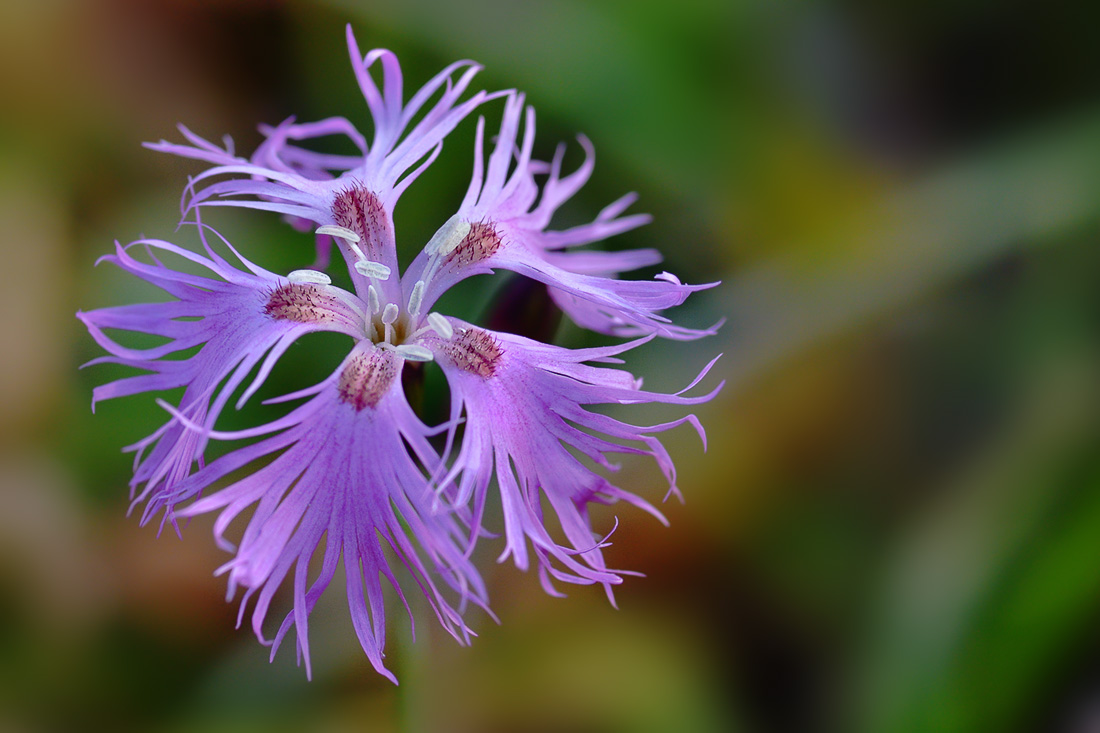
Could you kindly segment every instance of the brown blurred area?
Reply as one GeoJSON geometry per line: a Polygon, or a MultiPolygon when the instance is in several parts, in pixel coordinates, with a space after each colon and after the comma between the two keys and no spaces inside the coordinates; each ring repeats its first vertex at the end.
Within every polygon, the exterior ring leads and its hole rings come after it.
{"type": "MultiPolygon", "coordinates": [[[[704,0],[585,3],[285,1],[15,0],[0,5],[0,227],[6,272],[0,295],[0,730],[285,731],[1092,731],[1100,724],[1100,325],[1100,64],[1094,51],[1098,12],[1084,3],[775,3],[704,0]],[[539,111],[539,154],[583,131],[600,156],[593,181],[562,214],[574,224],[631,189],[655,223],[608,246],[660,248],[685,282],[724,281],[672,315],[688,326],[729,319],[718,337],[689,344],[647,344],[627,364],[651,389],[678,390],[717,352],[724,393],[697,411],[709,434],[706,454],[687,428],[668,435],[686,502],[663,504],[670,528],[628,507],[598,512],[597,530],[615,529],[609,563],[646,574],[623,583],[613,609],[598,588],[570,588],[566,600],[545,596],[534,577],[495,563],[496,545],[479,556],[500,625],[473,615],[479,639],[459,647],[418,607],[415,644],[394,605],[387,651],[399,688],[375,674],[357,644],[335,584],[313,616],[314,678],[308,683],[287,646],[272,662],[226,599],[209,518],[161,533],[126,514],[131,455],[118,452],[164,420],[153,400],[138,396],[89,408],[92,388],[116,374],[106,367],[77,368],[99,352],[72,314],[149,295],[95,258],[143,234],[195,245],[178,224],[180,189],[198,167],[144,150],[141,141],[177,140],[180,121],[211,140],[230,133],[245,154],[259,141],[256,124],[341,114],[370,129],[342,44],[347,21],[363,46],[395,49],[411,89],[457,57],[482,61],[485,88],[520,87],[539,111]]],[[[473,124],[464,124],[430,172],[403,197],[396,224],[408,248],[426,240],[466,190],[473,124]]],[[[289,271],[313,258],[307,237],[236,210],[213,222],[262,266],[289,271]]],[[[666,489],[653,465],[625,459],[620,482],[657,502],[666,489]]],[[[561,343],[585,342],[576,328],[561,327],[561,343]]]]}

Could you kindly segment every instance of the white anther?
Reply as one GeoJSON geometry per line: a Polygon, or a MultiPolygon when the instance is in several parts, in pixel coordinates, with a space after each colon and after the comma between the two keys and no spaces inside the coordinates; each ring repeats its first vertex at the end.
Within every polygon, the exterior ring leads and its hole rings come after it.
{"type": "Polygon", "coordinates": [[[381,280],[387,280],[390,276],[391,272],[390,268],[380,263],[373,262],[368,260],[360,260],[354,264],[355,270],[364,276],[381,280]]]}
{"type": "Polygon", "coordinates": [[[377,313],[380,309],[379,295],[373,285],[368,286],[368,306],[371,313],[377,313]]]}
{"type": "Polygon", "coordinates": [[[395,348],[396,353],[409,361],[427,362],[434,359],[433,353],[428,349],[422,346],[413,344],[403,344],[395,348]]]}
{"type": "Polygon", "coordinates": [[[441,337],[445,339],[451,339],[454,333],[452,326],[443,315],[437,312],[432,312],[427,316],[427,320],[432,329],[441,337]]]}
{"type": "Polygon", "coordinates": [[[307,283],[325,285],[331,284],[331,278],[325,273],[315,270],[306,269],[304,270],[296,270],[289,273],[287,279],[293,283],[307,283]]]}
{"type": "Polygon", "coordinates": [[[361,241],[359,235],[351,229],[336,225],[324,225],[316,229],[316,234],[325,234],[340,237],[352,243],[357,243],[361,241]]]}
{"type": "Polygon", "coordinates": [[[408,311],[411,316],[415,316],[419,314],[425,288],[425,282],[419,279],[414,285],[408,301],[408,311]]]}
{"type": "Polygon", "coordinates": [[[469,232],[471,228],[470,223],[462,220],[456,214],[446,221],[432,237],[425,247],[425,251],[430,255],[445,255],[456,249],[469,232]]]}
{"type": "Polygon", "coordinates": [[[388,303],[382,313],[382,323],[388,325],[394,323],[398,316],[399,312],[398,306],[392,303],[388,303]]]}

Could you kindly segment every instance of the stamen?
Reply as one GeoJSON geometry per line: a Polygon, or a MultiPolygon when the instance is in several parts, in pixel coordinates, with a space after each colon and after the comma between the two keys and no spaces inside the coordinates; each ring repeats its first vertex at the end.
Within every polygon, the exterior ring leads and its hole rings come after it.
{"type": "Polygon", "coordinates": [[[387,325],[389,325],[395,322],[399,314],[399,307],[392,303],[388,303],[383,311],[382,318],[382,322],[387,325]]]}
{"type": "Polygon", "coordinates": [[[348,246],[356,256],[358,262],[365,261],[368,260],[366,256],[356,243],[348,242],[348,246]]]}
{"type": "Polygon", "coordinates": [[[447,220],[432,237],[424,248],[429,255],[439,254],[444,256],[454,250],[468,234],[471,227],[470,223],[462,220],[456,214],[447,220]]]}
{"type": "Polygon", "coordinates": [[[432,329],[441,337],[445,339],[451,339],[454,333],[453,329],[451,325],[444,316],[437,312],[432,312],[427,316],[427,320],[432,329]]]}
{"type": "Polygon", "coordinates": [[[315,234],[325,234],[340,237],[355,245],[361,241],[360,236],[354,231],[346,227],[335,225],[323,225],[316,230],[315,234]]]}
{"type": "Polygon", "coordinates": [[[357,272],[367,277],[383,280],[387,280],[391,273],[390,268],[380,263],[373,262],[366,260],[361,260],[355,263],[354,267],[357,272]]]}
{"type": "Polygon", "coordinates": [[[289,273],[287,279],[293,283],[307,283],[325,285],[331,284],[331,278],[326,274],[317,270],[304,269],[306,270],[296,270],[289,273]]]}
{"type": "Polygon", "coordinates": [[[377,313],[380,309],[379,295],[373,285],[368,286],[368,306],[371,313],[377,313]]]}
{"type": "Polygon", "coordinates": [[[425,288],[425,280],[418,280],[415,284],[410,295],[408,305],[408,311],[411,316],[416,316],[419,314],[425,288]]]}
{"type": "Polygon", "coordinates": [[[414,344],[404,344],[396,347],[395,350],[398,355],[409,361],[425,362],[434,360],[433,352],[425,347],[414,344]]]}

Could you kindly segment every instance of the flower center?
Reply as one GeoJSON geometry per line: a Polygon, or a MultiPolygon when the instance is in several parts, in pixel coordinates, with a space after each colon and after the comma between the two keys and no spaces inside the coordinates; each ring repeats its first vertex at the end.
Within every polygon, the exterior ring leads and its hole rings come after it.
{"type": "Polygon", "coordinates": [[[388,344],[396,347],[404,344],[409,335],[409,317],[400,310],[398,306],[392,303],[388,303],[380,311],[376,308],[372,308],[372,312],[368,335],[375,344],[388,344]]]}

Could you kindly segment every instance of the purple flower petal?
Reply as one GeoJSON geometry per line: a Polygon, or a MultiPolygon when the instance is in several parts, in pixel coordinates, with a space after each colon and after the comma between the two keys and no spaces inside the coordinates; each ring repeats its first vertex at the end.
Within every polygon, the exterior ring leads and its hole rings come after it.
{"type": "MultiPolygon", "coordinates": [[[[262,385],[278,357],[299,337],[312,331],[334,331],[362,338],[362,317],[354,306],[355,297],[330,286],[291,282],[240,258],[248,272],[237,269],[208,247],[205,257],[160,240],[140,240],[125,247],[117,244],[115,254],[101,258],[159,287],[177,299],[169,302],[105,308],[76,314],[95,339],[111,355],[94,360],[90,364],[110,362],[140,369],[150,373],[123,378],[94,389],[93,408],[96,401],[145,392],[186,387],[178,409],[197,424],[212,426],[228,400],[257,365],[260,370],[238,401],[238,407],[262,385]],[[140,262],[129,254],[134,247],[177,255],[208,270],[215,278],[174,271],[152,256],[153,263],[140,262]],[[168,339],[163,345],[144,349],[128,348],[107,335],[105,328],[150,334],[168,339]],[[184,359],[164,358],[198,346],[196,354],[184,359]]],[[[136,452],[131,497],[135,503],[150,500],[143,520],[148,520],[159,508],[173,508],[163,500],[173,485],[189,474],[195,461],[201,461],[205,440],[171,421],[130,448],[136,452]]]]}
{"type": "Polygon", "coordinates": [[[253,595],[258,594],[252,613],[252,628],[263,643],[272,643],[272,658],[290,627],[297,627],[297,646],[309,672],[308,616],[343,560],[352,625],[375,670],[397,682],[382,660],[386,636],[382,577],[408,608],[401,585],[385,555],[391,551],[427,599],[442,626],[462,643],[468,643],[472,634],[462,617],[462,609],[470,602],[485,608],[486,594],[481,578],[464,552],[469,540],[455,516],[439,510],[425,476],[438,468],[438,457],[426,440],[431,431],[411,412],[400,386],[401,359],[394,353],[362,341],[328,380],[298,395],[312,398],[285,417],[265,426],[233,434],[211,434],[214,438],[230,439],[275,434],[219,458],[176,487],[170,500],[181,503],[200,494],[222,479],[265,456],[276,456],[269,464],[178,511],[182,517],[218,511],[214,534],[222,547],[234,550],[224,533],[238,515],[255,507],[233,557],[221,570],[228,573],[230,597],[243,586],[242,612],[253,595]],[[274,593],[292,573],[294,607],[269,642],[262,628],[274,593]],[[311,577],[309,560],[322,551],[321,569],[311,577]],[[455,604],[447,599],[444,588],[459,599],[455,604]]]}
{"type": "Polygon", "coordinates": [[[509,97],[495,146],[485,168],[483,156],[484,120],[479,120],[475,153],[475,168],[468,191],[451,224],[453,231],[443,247],[426,247],[410,267],[407,279],[425,281],[425,305],[429,308],[443,292],[465,278],[502,267],[550,285],[552,297],[579,324],[604,333],[627,336],[654,334],[673,339],[694,339],[714,333],[716,327],[700,330],[674,326],[659,311],[681,304],[690,293],[717,285],[685,285],[676,280],[622,281],[610,276],[661,261],[653,249],[614,253],[567,252],[563,250],[595,242],[649,222],[649,215],[621,216],[635,197],[628,194],[604,209],[593,222],[564,231],[545,231],[554,212],[580,189],[591,175],[594,162],[592,146],[585,137],[579,138],[587,157],[579,169],[566,176],[561,176],[562,146],[550,165],[531,160],[535,129],[533,109],[527,106],[522,143],[518,138],[525,97],[517,93],[509,97]],[[540,190],[535,174],[548,174],[540,190]]]}
{"type": "MultiPolygon", "coordinates": [[[[374,123],[374,138],[370,146],[346,119],[336,118],[300,126],[288,121],[274,128],[263,128],[269,137],[250,160],[233,155],[229,143],[224,150],[181,128],[191,145],[172,144],[165,141],[147,145],[152,149],[215,164],[192,179],[185,196],[184,209],[222,205],[262,209],[281,213],[301,225],[302,220],[350,230],[356,238],[353,242],[338,240],[360,297],[366,298],[369,280],[354,270],[355,263],[364,258],[398,271],[392,212],[401,194],[438,155],[445,137],[474,109],[491,97],[483,90],[460,102],[480,67],[469,60],[449,65],[404,103],[401,69],[393,52],[377,48],[362,57],[349,25],[346,34],[353,68],[374,123]],[[325,156],[311,153],[288,142],[330,135],[345,135],[365,154],[361,157],[325,156]],[[382,70],[383,84],[380,90],[370,72],[377,61],[382,70]],[[229,180],[208,184],[209,178],[230,176],[229,180]]],[[[395,300],[401,292],[396,278],[377,285],[387,299],[395,300]]],[[[327,242],[318,241],[319,261],[327,259],[327,242]]]]}
{"type": "MultiPolygon", "coordinates": [[[[600,550],[604,542],[592,534],[586,505],[624,500],[665,521],[660,512],[647,501],[616,486],[576,457],[576,452],[602,468],[611,469],[608,453],[638,454],[653,457],[669,482],[669,493],[676,492],[675,469],[669,455],[654,434],[687,422],[703,433],[694,415],[657,426],[637,426],[588,410],[591,405],[642,403],[697,404],[713,398],[722,385],[702,396],[688,397],[643,391],[633,376],[623,370],[585,365],[586,360],[606,362],[634,347],[638,341],[601,349],[567,350],[508,334],[490,332],[453,319],[453,338],[429,340],[452,389],[452,422],[465,413],[465,431],[458,454],[442,485],[454,480],[455,503],[474,502],[475,529],[488,498],[490,482],[495,473],[504,512],[506,547],[501,559],[511,556],[518,567],[527,568],[530,541],[546,591],[555,593],[550,578],[575,583],[601,583],[608,589],[621,581],[621,571],[608,570],[600,550]],[[542,497],[547,500],[565,537],[564,543],[552,537],[542,514],[542,497]]],[[[689,388],[705,376],[713,362],[703,370],[689,388]]]]}

